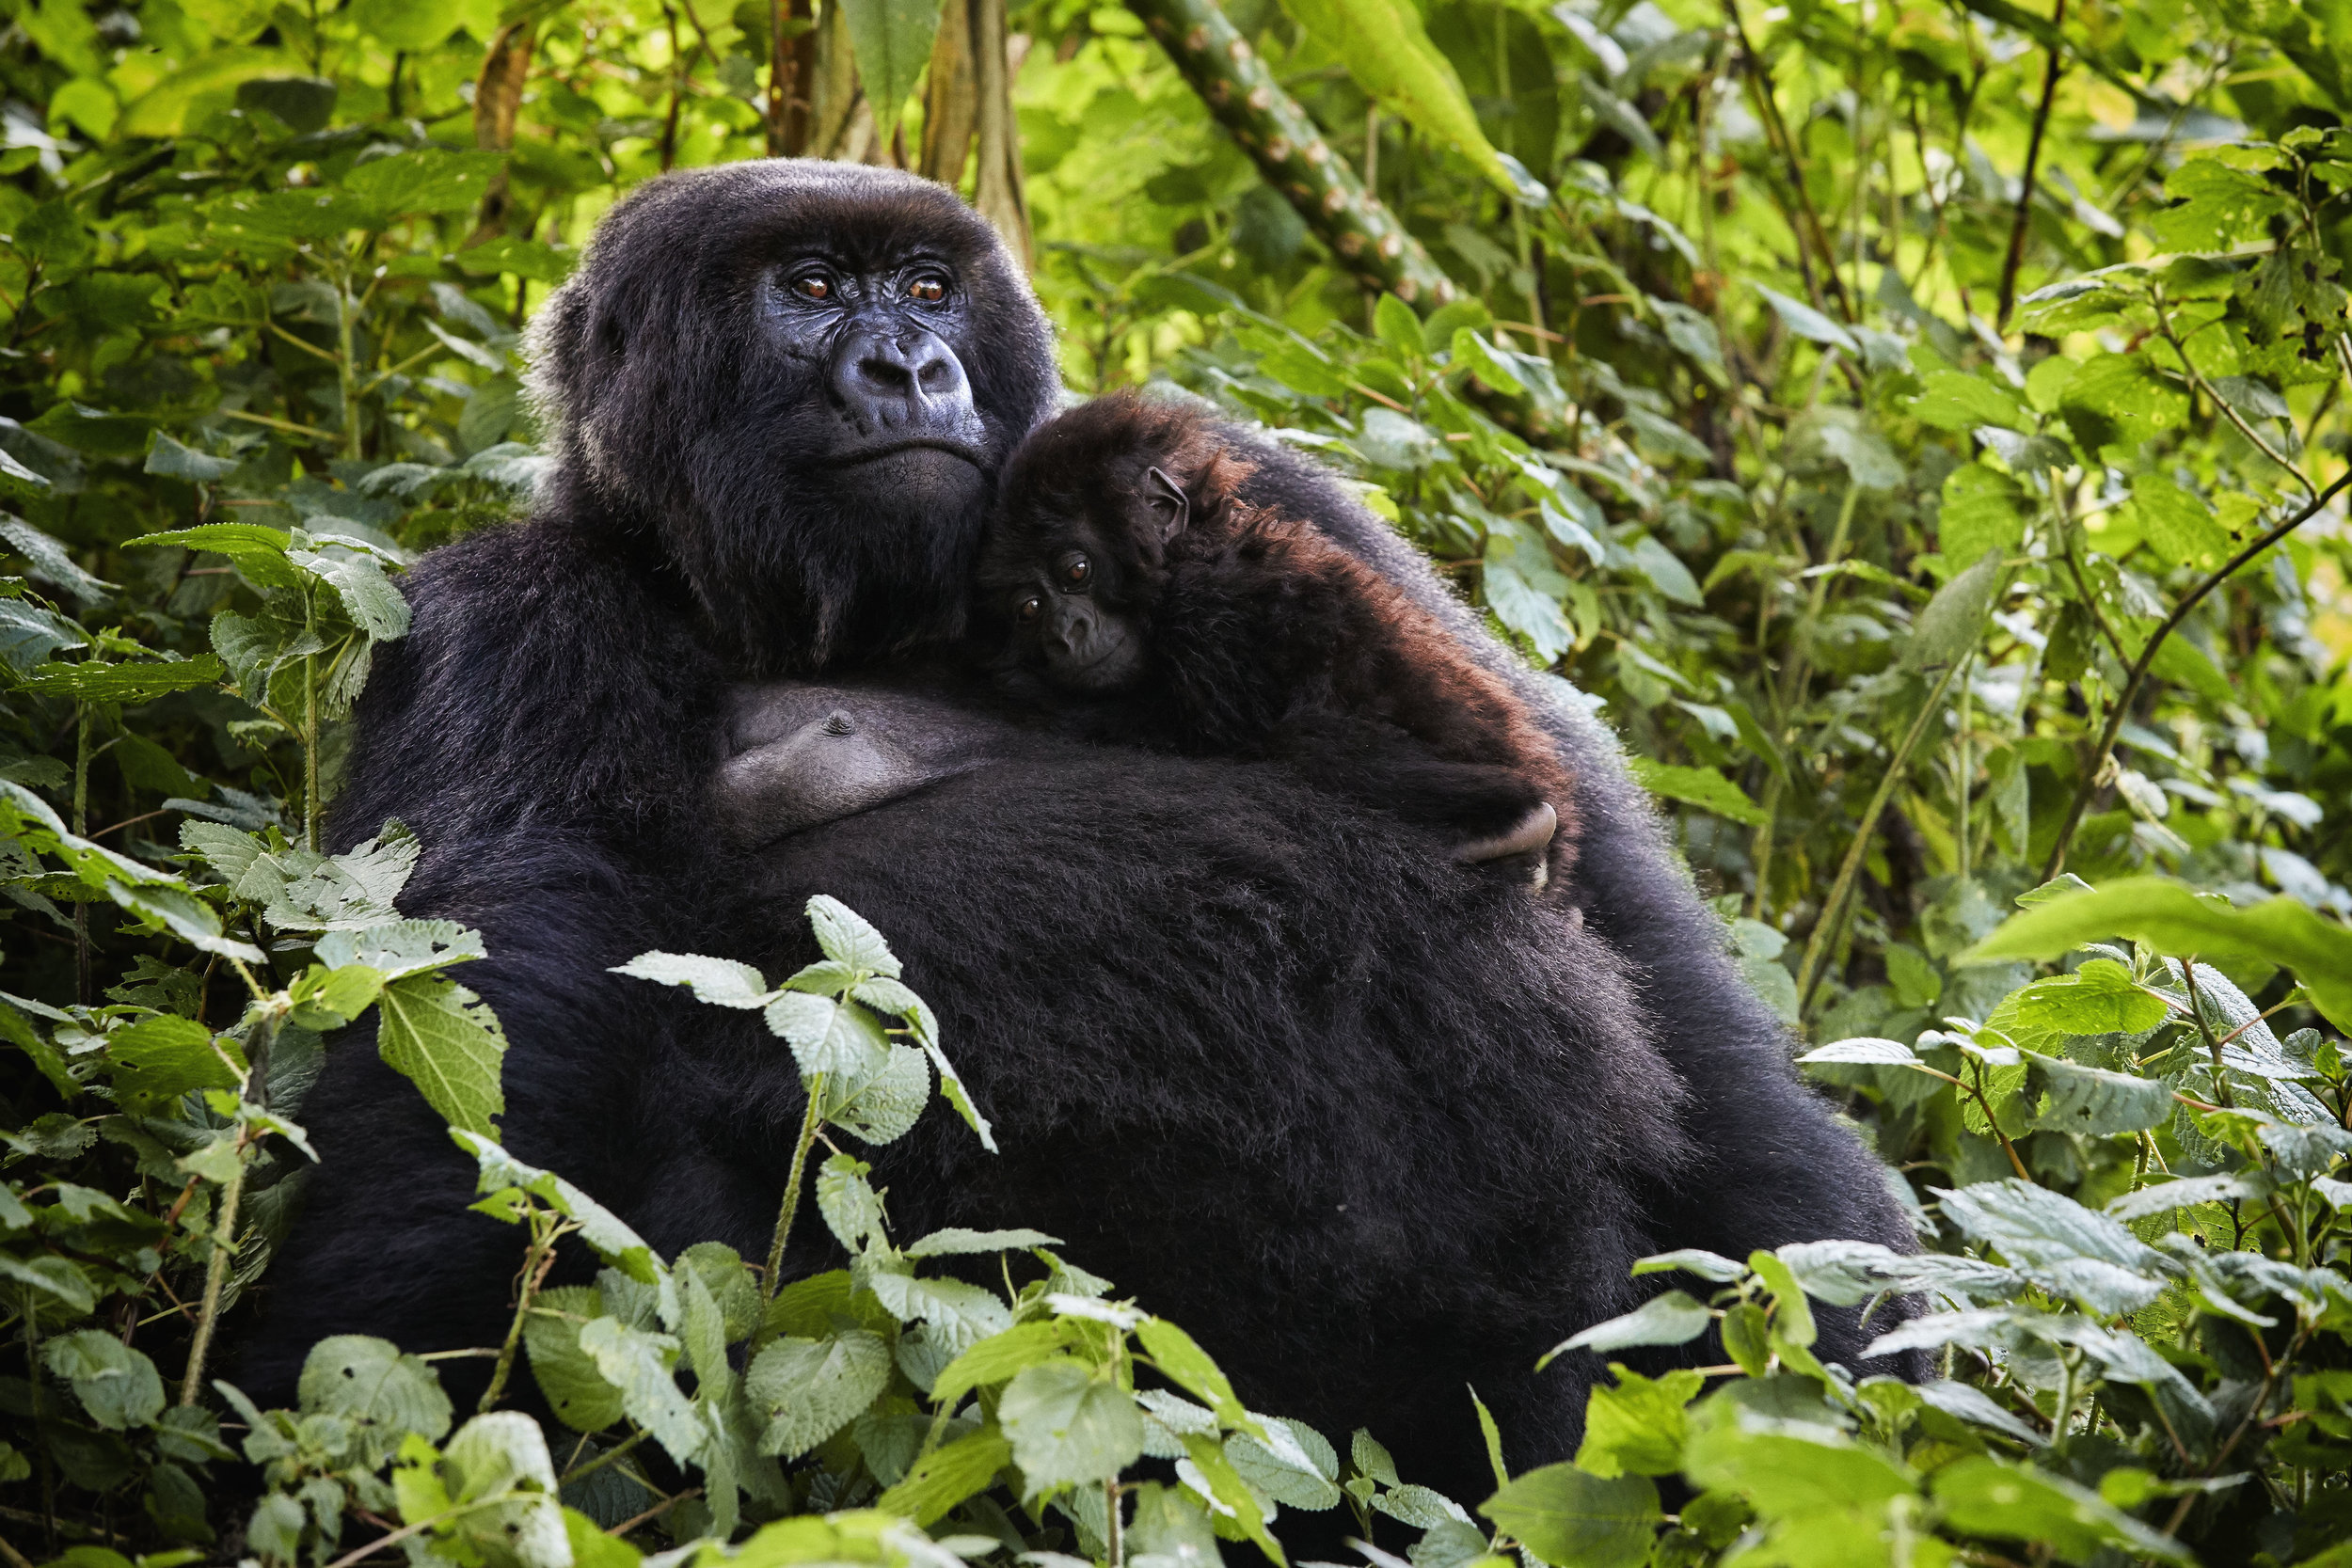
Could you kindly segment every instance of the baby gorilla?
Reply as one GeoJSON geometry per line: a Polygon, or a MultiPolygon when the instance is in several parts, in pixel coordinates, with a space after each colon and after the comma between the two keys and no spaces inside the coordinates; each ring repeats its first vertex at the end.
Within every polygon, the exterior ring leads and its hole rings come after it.
{"type": "Polygon", "coordinates": [[[1242,492],[1256,466],[1227,443],[1214,420],[1188,408],[1115,393],[1057,417],[1035,431],[1009,460],[978,573],[981,614],[1005,641],[999,670],[1007,685],[1095,738],[1280,761],[1316,784],[1447,834],[1460,861],[1509,863],[1539,885],[1573,853],[1569,782],[1548,738],[1502,678],[1475,663],[1434,619],[1307,519],[1247,501],[1242,492]]]}

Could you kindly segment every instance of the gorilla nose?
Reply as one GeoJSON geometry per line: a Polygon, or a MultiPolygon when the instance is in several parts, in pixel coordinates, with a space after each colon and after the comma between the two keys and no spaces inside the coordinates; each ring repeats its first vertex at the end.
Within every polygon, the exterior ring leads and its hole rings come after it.
{"type": "Polygon", "coordinates": [[[855,332],[841,346],[834,375],[835,392],[851,416],[867,426],[912,434],[963,435],[973,414],[969,387],[961,364],[943,341],[927,331],[902,338],[881,331],[855,332]]]}

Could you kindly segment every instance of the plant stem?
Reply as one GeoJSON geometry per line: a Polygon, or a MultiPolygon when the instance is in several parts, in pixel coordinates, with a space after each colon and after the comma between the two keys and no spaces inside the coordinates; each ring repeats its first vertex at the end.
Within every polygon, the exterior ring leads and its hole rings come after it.
{"type": "Polygon", "coordinates": [[[2099,778],[2154,657],[2167,639],[2206,595],[2256,557],[2318,514],[2329,500],[2352,483],[2351,469],[2315,495],[2292,516],[2255,539],[2196,586],[2159,625],[2129,669],[2122,689],[2118,693],[2102,736],[2074,795],[2040,879],[2046,883],[2062,870],[2069,847],[2091,799],[2100,788],[2099,778]]]}
{"type": "Polygon", "coordinates": [[[1902,777],[1910,756],[1932,719],[1940,712],[1942,698],[1962,667],[1958,662],[1945,668],[1898,747],[1861,820],[1808,942],[1796,981],[1802,1006],[1809,1002],[1821,964],[1841,925],[1878,820],[1902,777]]]}
{"type": "Polygon", "coordinates": [[[762,1282],[763,1302],[772,1302],[780,1287],[784,1252],[795,1219],[806,1160],[820,1127],[825,1074],[811,1074],[805,1081],[808,1101],[803,1125],[797,1140],[762,1282]]]}
{"type": "MultiPolygon", "coordinates": [[[[258,1135],[242,1113],[234,1148],[238,1167],[224,1190],[197,1325],[192,1340],[179,1402],[191,1407],[197,1402],[230,1269],[234,1259],[237,1217],[243,1187],[258,1135]]],[[[280,1006],[262,1007],[255,1023],[246,1074],[239,1088],[240,1099],[251,1105],[266,1109],[271,1049],[286,1016],[281,1000],[280,1006]]]]}
{"type": "Polygon", "coordinates": [[[564,1473],[559,1479],[559,1486],[566,1487],[626,1456],[644,1442],[649,1434],[645,1432],[639,1431],[612,1448],[580,1465],[564,1473]]]}
{"type": "MultiPolygon", "coordinates": [[[[88,764],[91,757],[91,716],[88,703],[76,704],[76,750],[74,768],[73,832],[77,837],[87,837],[88,764]]],[[[77,899],[74,904],[74,935],[76,958],[77,1000],[82,1006],[95,1006],[92,957],[88,934],[88,900],[77,899]]]]}
{"type": "Polygon", "coordinates": [[[2030,132],[2028,148],[1999,286],[1995,329],[2004,331],[2014,303],[2016,279],[2022,263],[2042,147],[2053,105],[2057,86],[2063,70],[2063,57],[2055,32],[2064,22],[2067,0],[2055,0],[2052,23],[2054,36],[2048,53],[2041,96],[2030,132]]]}
{"type": "Polygon", "coordinates": [[[321,804],[319,771],[319,716],[315,653],[304,656],[305,714],[303,741],[305,755],[305,840],[307,847],[315,853],[319,848],[321,804]]]}
{"type": "Polygon", "coordinates": [[[523,1263],[516,1309],[498,1356],[491,1378],[477,1406],[477,1415],[494,1409],[508,1381],[534,1296],[555,1260],[554,1244],[561,1227],[547,1223],[535,1212],[532,1218],[533,1234],[523,1263]]]}
{"type": "Polygon", "coordinates": [[[1106,1509],[1106,1553],[1108,1568],[1123,1568],[1124,1548],[1120,1482],[1114,1478],[1102,1482],[1106,1509]]]}

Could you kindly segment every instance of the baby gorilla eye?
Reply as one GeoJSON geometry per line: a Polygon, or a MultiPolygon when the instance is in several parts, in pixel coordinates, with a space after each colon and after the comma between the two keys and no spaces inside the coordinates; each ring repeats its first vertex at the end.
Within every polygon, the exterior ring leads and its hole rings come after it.
{"type": "Polygon", "coordinates": [[[834,290],[831,280],[823,275],[812,273],[797,278],[791,286],[796,293],[804,298],[814,301],[822,301],[830,298],[834,290]]]}
{"type": "Polygon", "coordinates": [[[944,301],[947,292],[945,280],[935,276],[925,276],[913,280],[908,287],[907,293],[910,297],[921,303],[935,304],[944,301]]]}
{"type": "Polygon", "coordinates": [[[1090,563],[1084,554],[1073,554],[1062,563],[1061,576],[1064,584],[1073,587],[1085,584],[1090,578],[1090,563]]]}
{"type": "Polygon", "coordinates": [[[1015,616],[1018,621],[1025,624],[1036,622],[1041,612],[1041,600],[1037,596],[1031,595],[1019,602],[1015,608],[1015,616]]]}

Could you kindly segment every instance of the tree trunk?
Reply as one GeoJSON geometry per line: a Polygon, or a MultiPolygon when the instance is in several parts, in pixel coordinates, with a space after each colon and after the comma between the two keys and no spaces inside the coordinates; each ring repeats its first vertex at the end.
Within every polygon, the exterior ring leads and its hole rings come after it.
{"type": "Polygon", "coordinates": [[[1004,0],[970,0],[972,51],[976,62],[977,166],[974,205],[995,227],[1025,269],[1034,269],[1033,242],[1025,197],[1017,126],[1011,96],[1011,80],[1019,63],[1010,55],[1004,0]]]}
{"type": "Polygon", "coordinates": [[[960,186],[976,130],[977,103],[970,7],[966,0],[946,0],[928,71],[923,136],[918,170],[926,177],[951,186],[960,186]]]}
{"type": "MultiPolygon", "coordinates": [[[[514,143],[519,104],[528,77],[535,42],[535,21],[524,20],[502,26],[490,44],[476,82],[473,113],[477,148],[485,150],[510,152],[514,143]]],[[[503,233],[511,206],[508,175],[502,166],[485,191],[478,211],[477,226],[463,244],[469,248],[503,233]]]]}

